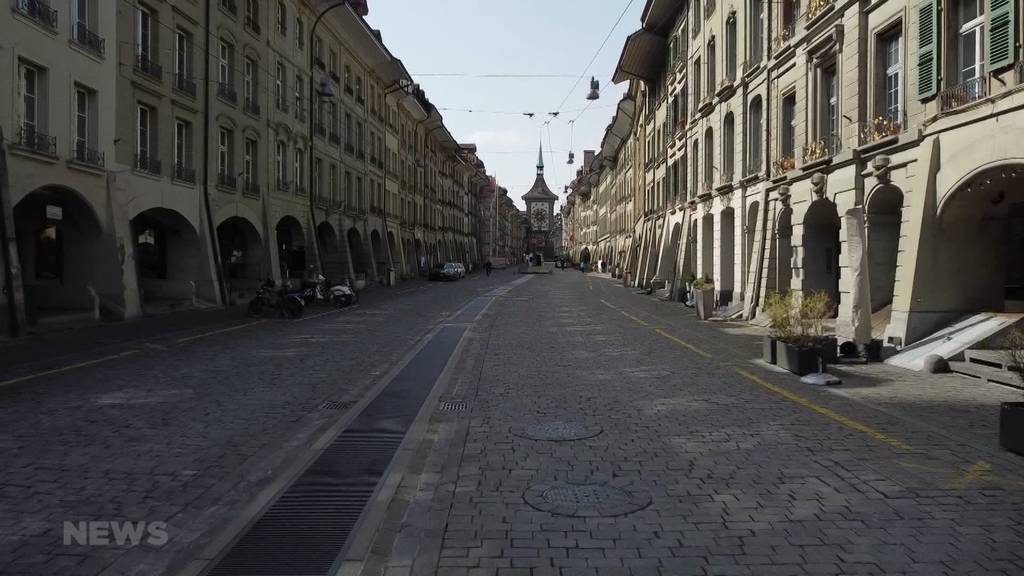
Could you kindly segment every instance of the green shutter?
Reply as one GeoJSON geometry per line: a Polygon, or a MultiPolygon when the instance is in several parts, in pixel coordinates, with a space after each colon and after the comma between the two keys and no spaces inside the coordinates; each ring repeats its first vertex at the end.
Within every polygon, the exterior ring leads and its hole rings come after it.
{"type": "Polygon", "coordinates": [[[987,0],[986,14],[988,21],[987,25],[988,39],[987,53],[989,70],[995,70],[1004,67],[1013,63],[1015,59],[1015,38],[1014,5],[1013,0],[987,0]]]}
{"type": "Polygon", "coordinates": [[[938,44],[937,7],[936,0],[925,0],[917,5],[918,27],[918,41],[917,64],[918,71],[917,82],[917,95],[920,100],[934,96],[937,92],[938,78],[937,70],[938,44]]]}

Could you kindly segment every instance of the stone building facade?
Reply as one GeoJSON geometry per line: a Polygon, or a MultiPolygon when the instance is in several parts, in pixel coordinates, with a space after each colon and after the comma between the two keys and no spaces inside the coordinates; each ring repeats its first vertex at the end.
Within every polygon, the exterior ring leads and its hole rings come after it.
{"type": "Polygon", "coordinates": [[[613,80],[630,83],[595,157],[579,171],[564,213],[571,253],[600,253],[636,286],[664,287],[673,296],[690,277],[707,276],[714,281],[718,306],[749,319],[756,318],[766,294],[775,291],[826,291],[835,306],[837,334],[863,341],[872,336],[896,347],[916,342],[957,319],[979,312],[1021,312],[1024,308],[1024,176],[1024,141],[1014,136],[1024,120],[1021,2],[940,0],[863,3],[843,0],[703,2],[648,0],[639,29],[625,42],[613,80]]]}
{"type": "Polygon", "coordinates": [[[0,28],[7,33],[0,68],[12,81],[0,90],[0,116],[6,172],[0,196],[4,226],[5,329],[72,317],[126,318],[184,307],[247,299],[263,279],[292,280],[321,267],[330,278],[391,284],[421,273],[421,266],[447,260],[480,263],[478,198],[486,186],[485,168],[472,145],[460,145],[445,126],[440,114],[365,19],[367,3],[354,1],[325,13],[311,36],[319,12],[332,4],[312,0],[149,2],[135,4],[87,0],[51,6],[41,1],[16,0],[0,11],[0,28]]]}

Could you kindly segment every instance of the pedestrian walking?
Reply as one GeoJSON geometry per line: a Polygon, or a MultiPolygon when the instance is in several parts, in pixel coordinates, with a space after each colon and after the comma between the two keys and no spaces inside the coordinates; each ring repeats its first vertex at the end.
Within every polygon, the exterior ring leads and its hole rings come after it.
{"type": "Polygon", "coordinates": [[[484,265],[486,276],[490,276],[492,269],[492,264],[490,260],[487,260],[484,265]]]}

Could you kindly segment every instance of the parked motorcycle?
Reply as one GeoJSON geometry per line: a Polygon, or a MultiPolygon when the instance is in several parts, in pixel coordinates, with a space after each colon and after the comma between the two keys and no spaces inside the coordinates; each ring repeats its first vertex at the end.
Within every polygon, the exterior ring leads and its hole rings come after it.
{"type": "Polygon", "coordinates": [[[294,319],[302,316],[304,308],[304,303],[297,295],[288,293],[284,287],[276,287],[273,279],[269,278],[258,288],[256,294],[247,306],[247,315],[257,317],[263,317],[268,310],[276,309],[281,316],[294,319]]]}

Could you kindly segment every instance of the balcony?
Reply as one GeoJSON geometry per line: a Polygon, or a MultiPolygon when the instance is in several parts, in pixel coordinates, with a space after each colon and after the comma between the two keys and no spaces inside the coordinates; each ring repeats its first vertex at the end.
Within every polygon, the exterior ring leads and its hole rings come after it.
{"type": "Polygon", "coordinates": [[[328,139],[332,144],[339,145],[341,144],[341,138],[338,132],[332,130],[329,135],[328,139]]]}
{"type": "Polygon", "coordinates": [[[255,182],[247,178],[246,178],[242,186],[242,192],[244,196],[251,198],[261,198],[261,188],[258,182],[255,182]]]}
{"type": "Polygon", "coordinates": [[[149,154],[140,152],[134,155],[134,168],[139,171],[154,175],[161,175],[161,162],[157,159],[150,156],[149,154]]]}
{"type": "Polygon", "coordinates": [[[858,124],[858,128],[859,146],[869,145],[890,138],[896,137],[905,130],[906,126],[905,113],[901,112],[888,115],[882,115],[875,118],[868,122],[862,122],[858,124]]]}
{"type": "Polygon", "coordinates": [[[291,181],[282,178],[278,178],[276,184],[277,190],[283,192],[288,193],[292,190],[292,185],[291,181]]]}
{"type": "Polygon", "coordinates": [[[14,11],[32,20],[56,33],[58,24],[58,18],[57,11],[51,8],[50,5],[39,0],[14,0],[14,11]]]}
{"type": "Polygon", "coordinates": [[[185,183],[194,184],[196,183],[196,176],[195,169],[182,164],[175,164],[173,174],[174,179],[185,183]]]}
{"type": "Polygon", "coordinates": [[[841,142],[837,135],[831,134],[803,146],[802,151],[802,163],[806,164],[811,163],[831,157],[837,154],[841,148],[841,142]]]}
{"type": "Polygon", "coordinates": [[[141,74],[148,77],[152,80],[159,83],[162,79],[162,68],[160,64],[153,60],[151,60],[148,54],[137,54],[135,61],[135,70],[141,74]]]}
{"type": "Polygon", "coordinates": [[[261,27],[259,21],[253,16],[247,15],[245,19],[244,26],[256,35],[261,35],[261,27]]]}
{"type": "Polygon", "coordinates": [[[253,96],[244,99],[243,110],[247,113],[255,117],[259,117],[261,113],[261,108],[257,98],[253,96]]]}
{"type": "Polygon", "coordinates": [[[233,191],[237,189],[237,178],[235,175],[222,172],[218,172],[217,183],[219,187],[233,191]]]}
{"type": "Polygon", "coordinates": [[[283,113],[288,113],[289,109],[289,101],[287,97],[281,95],[277,95],[275,99],[275,105],[278,110],[283,113]]]}
{"type": "Polygon", "coordinates": [[[86,143],[82,141],[78,141],[72,148],[72,158],[75,162],[101,168],[105,166],[105,159],[103,153],[88,147],[86,143]]]}
{"type": "Polygon", "coordinates": [[[237,93],[234,87],[230,83],[218,82],[217,89],[217,97],[231,104],[236,104],[237,100],[237,93]]]}
{"type": "Polygon", "coordinates": [[[987,97],[987,85],[984,77],[977,77],[960,84],[944,90],[939,93],[939,108],[940,112],[947,112],[967,105],[987,97]]]}
{"type": "Polygon", "coordinates": [[[796,34],[795,22],[790,22],[782,25],[772,40],[772,48],[774,53],[777,53],[785,49],[794,38],[796,34]]]}
{"type": "Polygon", "coordinates": [[[719,176],[719,180],[715,188],[718,192],[725,192],[732,189],[733,177],[733,172],[732,168],[725,168],[720,171],[719,176]]]}
{"type": "Polygon", "coordinates": [[[807,26],[813,25],[813,20],[818,16],[824,13],[826,9],[831,7],[833,3],[833,0],[809,0],[805,15],[805,22],[807,26]]]}
{"type": "Polygon", "coordinates": [[[196,91],[197,87],[194,79],[187,75],[182,73],[175,73],[174,78],[174,89],[178,91],[186,94],[194,98],[196,95],[196,91]]]}
{"type": "Polygon", "coordinates": [[[34,125],[24,124],[18,130],[16,145],[22,148],[33,152],[50,156],[56,156],[56,137],[40,132],[34,125]]]}
{"type": "Polygon", "coordinates": [[[703,95],[697,106],[697,112],[701,114],[707,114],[712,110],[713,106],[714,98],[714,94],[710,93],[703,95]]]}
{"type": "Polygon", "coordinates": [[[781,176],[795,169],[795,158],[793,154],[783,156],[772,163],[771,173],[773,177],[777,176],[781,176]]]}
{"type": "Polygon", "coordinates": [[[105,40],[97,34],[89,29],[85,22],[76,22],[73,31],[73,39],[76,44],[97,55],[103,56],[105,52],[105,40]]]}

